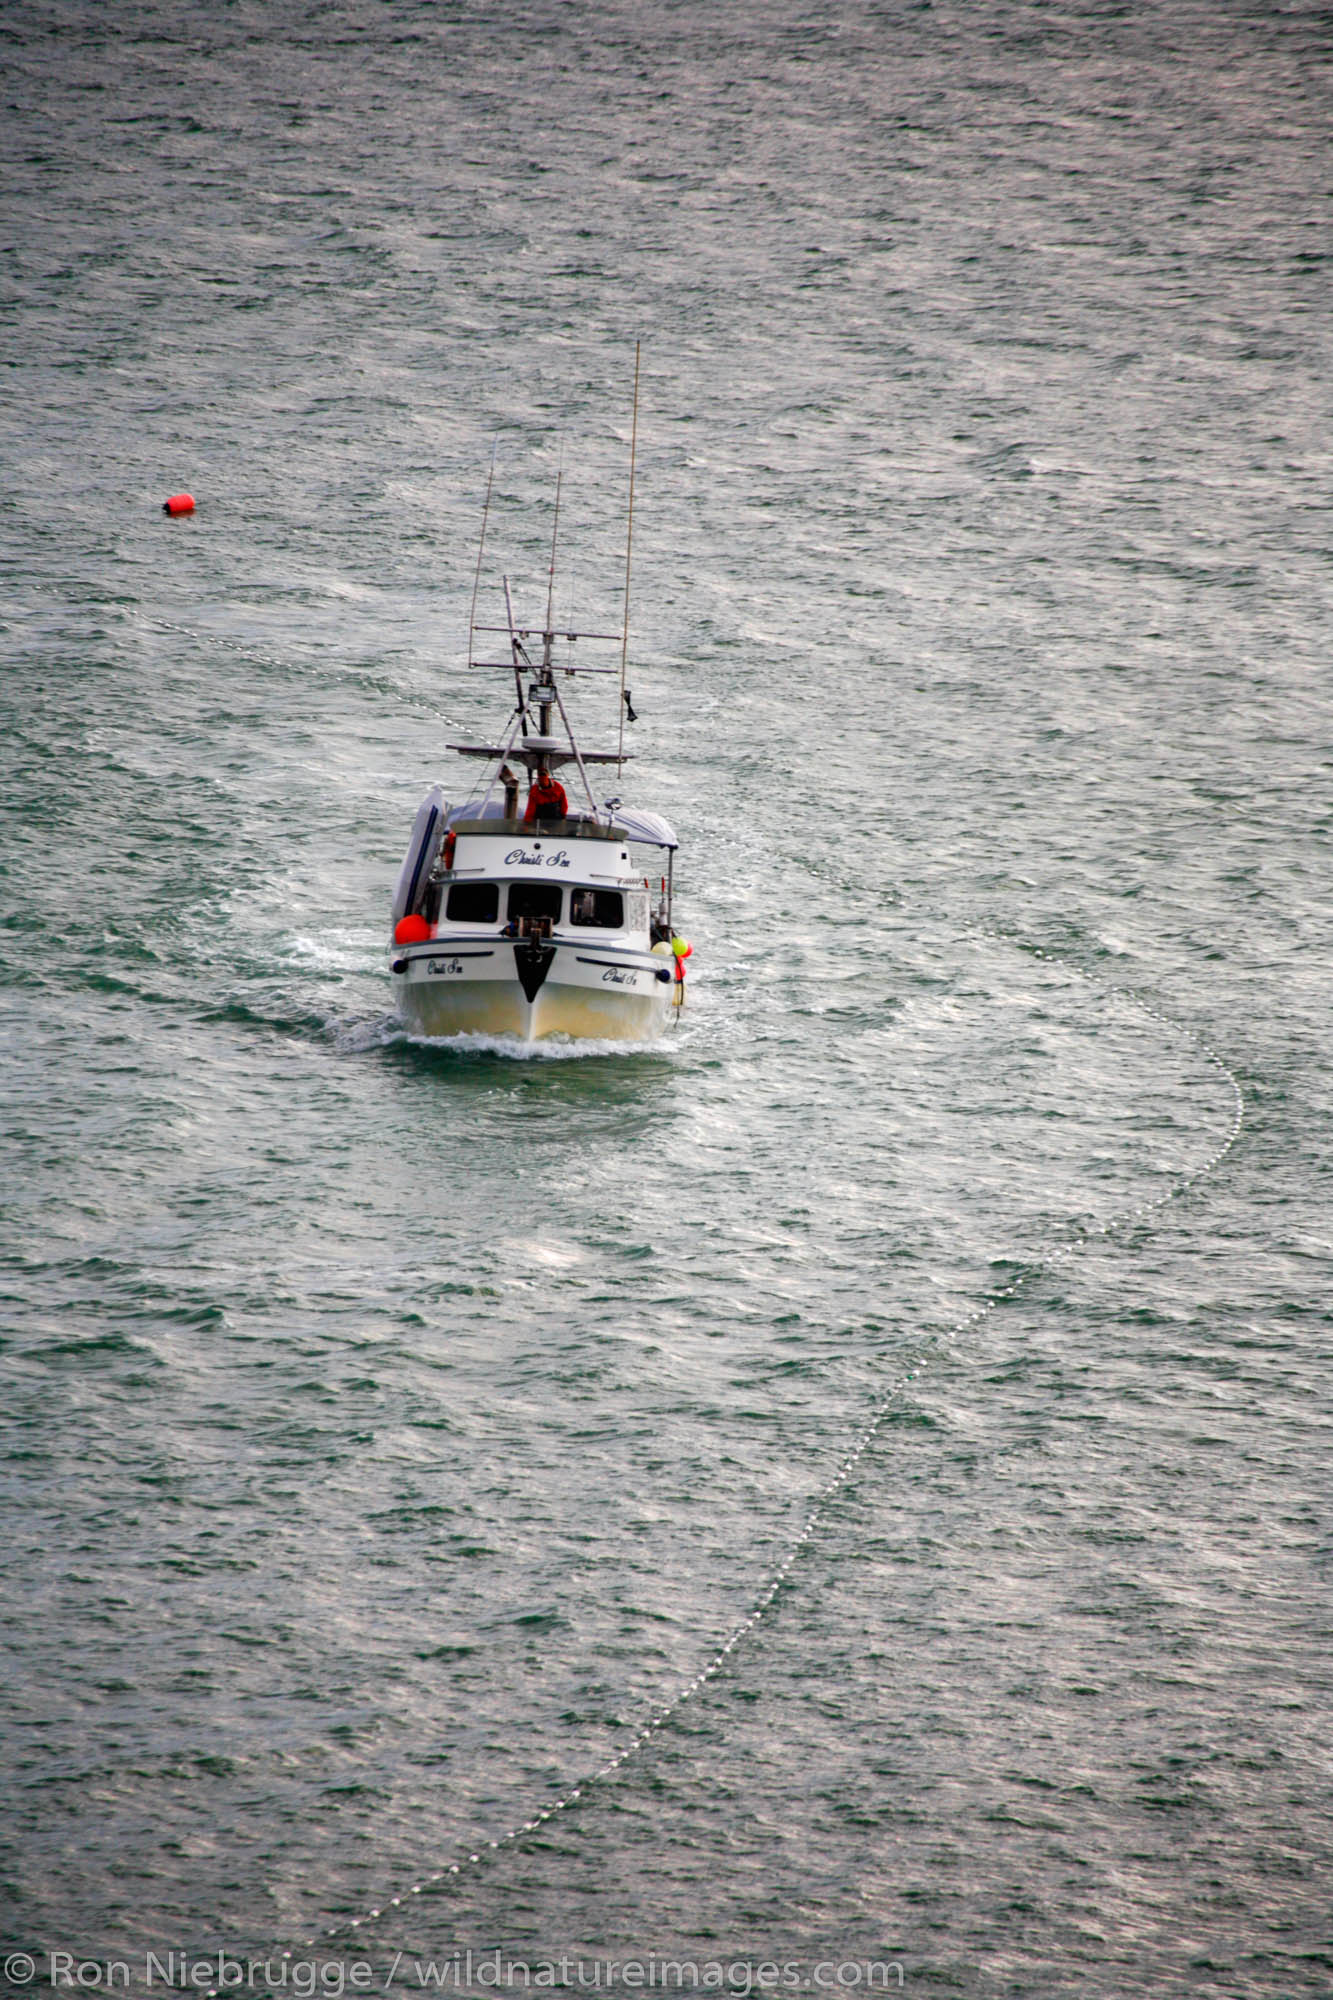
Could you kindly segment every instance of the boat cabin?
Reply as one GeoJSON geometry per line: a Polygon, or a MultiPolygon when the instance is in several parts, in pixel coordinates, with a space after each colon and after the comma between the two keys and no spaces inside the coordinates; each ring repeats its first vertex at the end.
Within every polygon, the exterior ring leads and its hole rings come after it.
{"type": "Polygon", "coordinates": [[[522,936],[571,932],[646,941],[649,929],[649,888],[637,869],[622,831],[584,820],[548,822],[539,829],[514,821],[455,821],[449,829],[453,837],[430,876],[422,910],[439,940],[458,933],[522,936]]]}

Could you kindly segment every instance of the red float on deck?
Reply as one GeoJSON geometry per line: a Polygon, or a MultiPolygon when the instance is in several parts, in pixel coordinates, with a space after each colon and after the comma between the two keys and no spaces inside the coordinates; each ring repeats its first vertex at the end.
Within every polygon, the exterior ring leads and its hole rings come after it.
{"type": "Polygon", "coordinates": [[[431,926],[421,914],[409,914],[400,919],[395,928],[394,937],[397,944],[419,943],[429,940],[432,934],[431,926]]]}
{"type": "Polygon", "coordinates": [[[195,509],[195,500],[187,491],[169,497],[163,504],[163,511],[172,517],[192,513],[195,509]]]}

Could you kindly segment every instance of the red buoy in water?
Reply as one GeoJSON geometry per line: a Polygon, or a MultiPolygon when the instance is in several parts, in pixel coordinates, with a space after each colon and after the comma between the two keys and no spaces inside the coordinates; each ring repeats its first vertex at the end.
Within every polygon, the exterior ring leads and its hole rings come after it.
{"type": "Polygon", "coordinates": [[[424,917],[418,914],[409,914],[400,919],[395,928],[394,939],[397,944],[418,943],[428,941],[431,936],[431,926],[424,917]]]}
{"type": "Polygon", "coordinates": [[[163,511],[170,516],[178,516],[192,513],[195,509],[195,500],[187,491],[170,496],[163,504],[163,511]]]}

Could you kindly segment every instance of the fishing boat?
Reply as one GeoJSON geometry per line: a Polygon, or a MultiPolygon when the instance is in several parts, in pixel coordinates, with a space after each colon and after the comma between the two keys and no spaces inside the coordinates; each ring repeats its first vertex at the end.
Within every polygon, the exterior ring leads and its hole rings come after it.
{"type": "Polygon", "coordinates": [[[506,625],[477,625],[475,580],[468,665],[513,673],[515,704],[499,741],[451,743],[446,747],[481,766],[476,781],[452,802],[441,785],[431,787],[417,813],[393,901],[389,962],[399,1013],[410,1034],[431,1038],[480,1035],[521,1039],[646,1040],[658,1035],[684,1002],[686,945],[672,929],[676,833],[662,815],[595,794],[592,774],[624,766],[624,722],[636,719],[624,677],[629,617],[621,634],[557,630],[553,610],[560,485],[558,479],[545,623],[539,627],[517,625],[508,578],[503,579],[506,625]],[[615,666],[584,665],[571,651],[576,644],[613,640],[621,645],[619,731],[615,749],[583,749],[576,738],[561,687],[587,675],[616,675],[615,666]],[[476,660],[476,637],[494,632],[508,636],[508,659],[476,660]]]}

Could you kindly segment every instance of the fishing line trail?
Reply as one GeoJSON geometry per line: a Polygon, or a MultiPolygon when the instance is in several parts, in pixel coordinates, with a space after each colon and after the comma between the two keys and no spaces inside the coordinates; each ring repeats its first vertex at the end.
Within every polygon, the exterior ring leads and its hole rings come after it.
{"type": "MultiPolygon", "coordinates": [[[[277,1954],[281,1962],[350,1937],[520,1843],[581,1803],[591,1791],[624,1769],[718,1674],[768,1614],[829,1510],[878,1436],[913,1371],[909,1371],[888,1387],[809,1505],[801,1529],[747,1611],[694,1676],[640,1724],[633,1736],[614,1756],[578,1780],[564,1794],[503,1833],[484,1840],[390,1896],[378,1906],[305,1937],[277,1954]]],[[[974,945],[1020,953],[1133,1008],[1157,1028],[1196,1050],[1228,1087],[1232,1108],[1224,1135],[1204,1159],[1161,1192],[1105,1220],[1076,1224],[1077,1233],[1028,1263],[1009,1284],[993,1291],[949,1328],[950,1339],[971,1332],[1043,1274],[1056,1271],[1092,1242],[1105,1240],[1145,1220],[1216,1171],[1235,1147],[1244,1124],[1245,1102],[1237,1077],[1221,1055],[1199,1033],[1175,1020],[1132,988],[1111,984],[1055,952],[1011,935],[977,926],[960,926],[958,934],[974,945]]],[[[219,2000],[220,1987],[211,1987],[204,2000],[219,2000]]]]}

